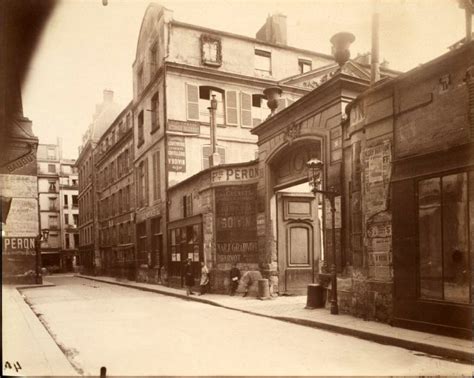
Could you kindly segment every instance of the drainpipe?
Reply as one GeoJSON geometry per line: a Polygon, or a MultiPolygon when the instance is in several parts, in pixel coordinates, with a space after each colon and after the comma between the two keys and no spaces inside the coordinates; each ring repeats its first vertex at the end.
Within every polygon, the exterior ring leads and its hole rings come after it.
{"type": "Polygon", "coordinates": [[[211,153],[209,157],[209,166],[212,167],[216,166],[220,164],[220,156],[217,151],[217,139],[216,120],[217,100],[215,99],[215,95],[212,95],[212,98],[210,102],[211,106],[208,108],[210,113],[210,125],[211,153]]]}

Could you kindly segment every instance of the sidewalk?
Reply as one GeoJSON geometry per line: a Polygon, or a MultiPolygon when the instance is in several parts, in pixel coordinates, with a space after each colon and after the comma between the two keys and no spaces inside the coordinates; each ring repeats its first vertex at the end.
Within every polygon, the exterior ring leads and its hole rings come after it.
{"type": "Polygon", "coordinates": [[[24,300],[17,288],[21,288],[44,287],[53,286],[51,284],[22,286],[2,285],[2,316],[3,324],[2,328],[3,346],[3,375],[16,376],[50,376],[54,375],[69,376],[74,376],[78,375],[46,329],[24,300]]]}
{"type": "Polygon", "coordinates": [[[184,290],[176,289],[154,284],[140,283],[124,280],[120,280],[110,277],[77,275],[77,277],[148,291],[190,300],[256,315],[275,319],[352,336],[384,344],[396,346],[416,351],[471,363],[474,361],[473,341],[437,335],[395,327],[386,324],[363,320],[349,315],[331,315],[327,309],[318,309],[308,310],[304,309],[306,302],[306,296],[285,296],[263,301],[253,298],[232,297],[227,295],[217,294],[207,294],[203,296],[194,296],[187,297],[184,290]]]}

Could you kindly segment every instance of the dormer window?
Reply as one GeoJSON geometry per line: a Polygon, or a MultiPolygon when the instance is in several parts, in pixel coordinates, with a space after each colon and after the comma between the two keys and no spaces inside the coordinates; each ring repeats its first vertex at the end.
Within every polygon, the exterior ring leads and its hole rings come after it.
{"type": "Polygon", "coordinates": [[[202,64],[206,65],[215,66],[220,66],[222,62],[221,41],[219,38],[213,36],[207,35],[201,35],[201,56],[202,64]]]}
{"type": "Polygon", "coordinates": [[[305,59],[298,59],[298,63],[300,75],[301,74],[308,72],[312,70],[312,61],[305,59]]]}

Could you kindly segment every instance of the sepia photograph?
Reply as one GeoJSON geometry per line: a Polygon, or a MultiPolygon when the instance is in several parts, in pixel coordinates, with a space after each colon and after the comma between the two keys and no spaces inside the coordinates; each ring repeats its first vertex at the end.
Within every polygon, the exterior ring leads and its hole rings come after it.
{"type": "Polygon", "coordinates": [[[279,376],[474,376],[474,63],[473,0],[0,0],[0,194],[2,253],[2,376],[40,377],[279,376]]]}

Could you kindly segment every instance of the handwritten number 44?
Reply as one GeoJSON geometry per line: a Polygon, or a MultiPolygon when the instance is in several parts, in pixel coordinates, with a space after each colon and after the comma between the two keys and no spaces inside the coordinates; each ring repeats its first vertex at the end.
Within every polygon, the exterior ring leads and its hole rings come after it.
{"type": "Polygon", "coordinates": [[[13,367],[12,366],[9,361],[6,361],[4,366],[5,370],[8,369],[12,369],[14,368],[16,371],[17,372],[22,369],[22,368],[18,361],[17,360],[14,364],[13,362],[13,367]]]}

